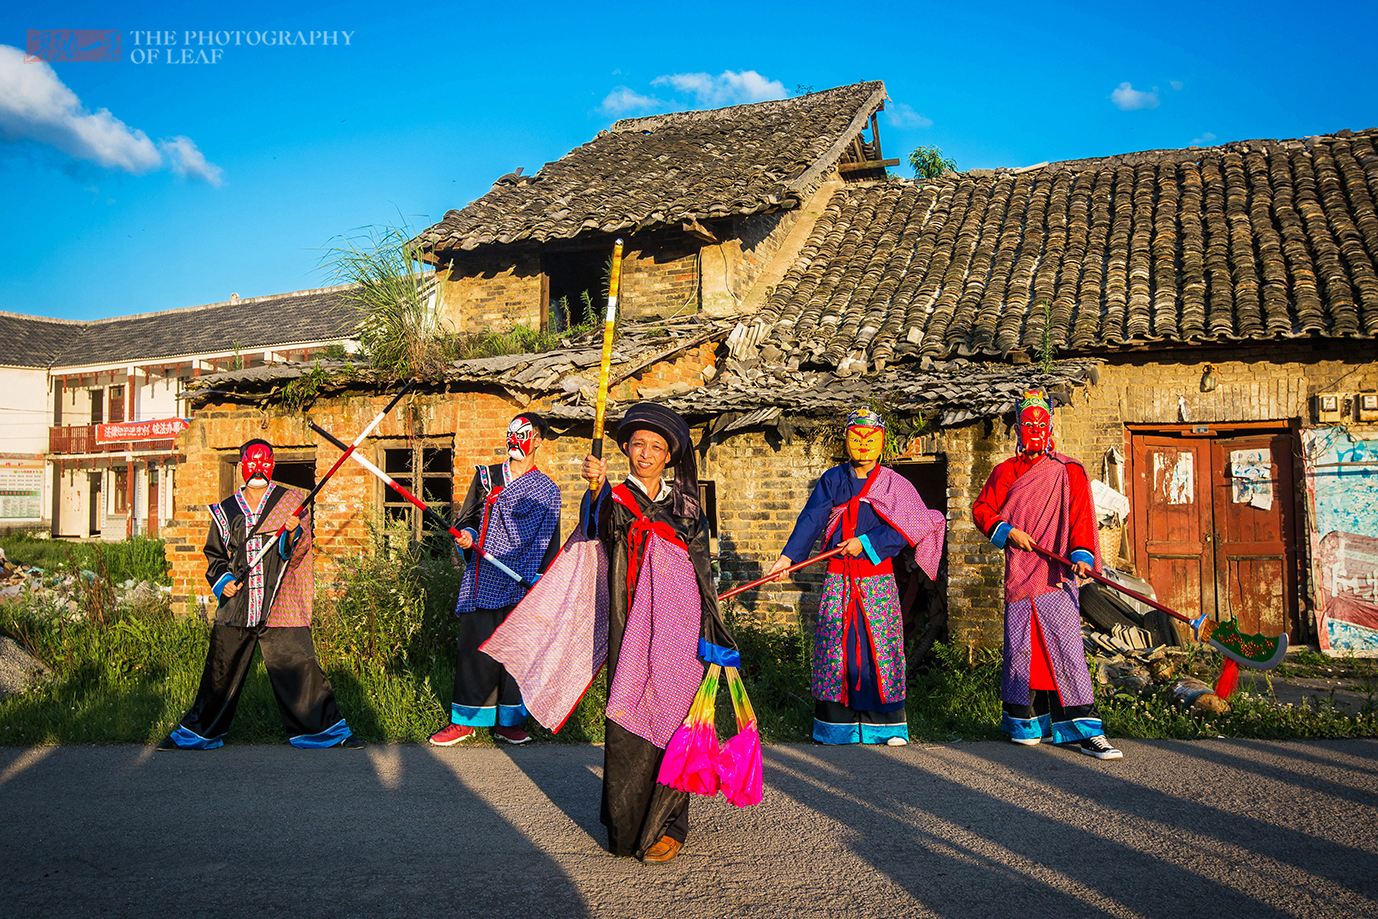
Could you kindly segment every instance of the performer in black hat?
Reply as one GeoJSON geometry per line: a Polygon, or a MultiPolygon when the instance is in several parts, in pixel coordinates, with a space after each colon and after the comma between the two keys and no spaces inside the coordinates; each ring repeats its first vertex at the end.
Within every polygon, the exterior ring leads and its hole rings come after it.
{"type": "Polygon", "coordinates": [[[684,720],[704,674],[704,662],[737,666],[740,657],[721,617],[711,573],[708,523],[700,505],[695,457],[688,424],[673,411],[651,402],[630,406],[617,430],[616,441],[629,460],[630,472],[621,484],[608,486],[606,460],[587,456],[582,471],[591,488],[581,508],[581,525],[604,544],[608,559],[608,698],[601,818],[609,833],[608,848],[615,855],[635,855],[649,862],[667,861],[677,856],[688,830],[688,794],[656,783],[667,740],[684,720]]]}

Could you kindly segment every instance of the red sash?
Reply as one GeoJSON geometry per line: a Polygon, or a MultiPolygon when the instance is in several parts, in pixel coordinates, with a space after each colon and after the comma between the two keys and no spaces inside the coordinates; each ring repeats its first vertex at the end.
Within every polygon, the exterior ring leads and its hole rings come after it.
{"type": "Polygon", "coordinates": [[[635,586],[648,539],[653,534],[687,551],[688,547],[669,523],[649,520],[640,508],[630,489],[623,483],[611,489],[612,499],[632,513],[635,519],[628,532],[628,567],[626,581],[628,609],[632,604],[635,586]]]}

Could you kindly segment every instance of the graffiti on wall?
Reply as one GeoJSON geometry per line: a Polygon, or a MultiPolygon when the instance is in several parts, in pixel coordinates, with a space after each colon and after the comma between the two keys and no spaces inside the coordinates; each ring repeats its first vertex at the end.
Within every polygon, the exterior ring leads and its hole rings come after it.
{"type": "Polygon", "coordinates": [[[1342,426],[1304,431],[1305,478],[1312,519],[1311,535],[1317,630],[1321,649],[1337,653],[1378,655],[1378,438],[1356,438],[1342,426]]]}

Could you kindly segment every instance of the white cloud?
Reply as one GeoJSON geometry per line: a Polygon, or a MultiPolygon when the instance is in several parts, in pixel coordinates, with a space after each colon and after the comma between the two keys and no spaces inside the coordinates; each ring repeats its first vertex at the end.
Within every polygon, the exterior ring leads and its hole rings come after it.
{"type": "Polygon", "coordinates": [[[167,158],[170,168],[179,175],[202,179],[218,188],[223,182],[223,172],[221,168],[207,161],[203,154],[192,140],[184,136],[178,136],[159,142],[159,148],[167,158]]]}
{"type": "Polygon", "coordinates": [[[618,116],[632,112],[643,112],[651,109],[664,107],[665,103],[658,98],[638,93],[626,86],[617,86],[602,101],[601,108],[604,113],[611,115],[618,116]]]}
{"type": "Polygon", "coordinates": [[[13,142],[29,141],[55,148],[73,158],[132,173],[144,173],[169,164],[178,174],[195,176],[218,186],[222,171],[208,162],[189,138],[175,137],[156,144],[142,131],[126,124],[106,109],[89,112],[74,92],[62,82],[48,62],[27,60],[22,49],[0,44],[0,138],[13,142]]]}
{"type": "Polygon", "coordinates": [[[1201,135],[1192,139],[1188,146],[1198,146],[1209,145],[1216,140],[1216,136],[1213,132],[1207,131],[1201,135]]]}
{"type": "Polygon", "coordinates": [[[886,108],[887,121],[895,127],[903,129],[919,129],[931,127],[934,123],[931,119],[918,112],[906,103],[895,103],[886,108]]]}
{"type": "Polygon", "coordinates": [[[1179,80],[1170,80],[1169,84],[1172,90],[1177,91],[1181,91],[1184,87],[1183,81],[1179,80]]]}
{"type": "Polygon", "coordinates": [[[1137,90],[1127,81],[1119,84],[1111,93],[1110,97],[1115,106],[1124,111],[1140,110],[1157,108],[1159,104],[1158,90],[1156,86],[1148,92],[1137,90]]]}
{"type": "Polygon", "coordinates": [[[649,109],[661,109],[666,103],[652,95],[643,95],[629,87],[618,87],[605,96],[601,106],[605,114],[626,114],[630,112],[645,112],[649,109]]]}
{"type": "Polygon", "coordinates": [[[651,81],[652,86],[669,86],[679,93],[693,95],[696,104],[702,107],[714,107],[787,98],[787,91],[780,81],[770,79],[753,70],[739,71],[726,70],[716,76],[702,72],[661,75],[651,81]]]}

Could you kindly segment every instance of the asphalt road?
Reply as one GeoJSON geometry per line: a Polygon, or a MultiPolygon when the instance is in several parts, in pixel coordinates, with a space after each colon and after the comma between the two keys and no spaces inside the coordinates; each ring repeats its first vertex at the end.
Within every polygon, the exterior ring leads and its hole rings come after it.
{"type": "Polygon", "coordinates": [[[1070,751],[989,743],[861,749],[779,745],[767,751],[766,800],[741,811],[718,799],[694,802],[689,844],[671,864],[646,865],[605,855],[597,815],[602,753],[597,747],[542,745],[510,750],[375,746],[361,752],[246,746],[205,753],[159,753],[128,746],[0,749],[0,912],[4,915],[293,915],[750,916],[761,915],[1114,916],[1347,917],[1378,914],[1378,741],[1284,742],[1129,742],[1122,762],[1101,763],[1070,751]]]}

